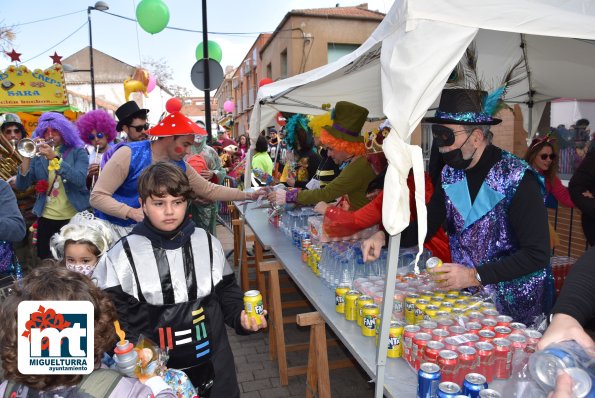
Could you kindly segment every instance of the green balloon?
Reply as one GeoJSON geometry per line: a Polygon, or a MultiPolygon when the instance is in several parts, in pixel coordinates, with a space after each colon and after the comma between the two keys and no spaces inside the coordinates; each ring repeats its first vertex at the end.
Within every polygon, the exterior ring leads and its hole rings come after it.
{"type": "Polygon", "coordinates": [[[167,25],[169,21],[169,10],[166,4],[160,0],[142,0],[138,5],[136,9],[136,17],[138,22],[142,29],[149,33],[153,34],[161,32],[167,25]]]}
{"type": "MultiPolygon", "coordinates": [[[[208,40],[208,55],[210,59],[214,59],[218,62],[221,62],[222,56],[222,50],[220,46],[214,41],[208,40]]],[[[197,60],[203,59],[203,42],[200,42],[196,49],[195,55],[197,60]]]]}

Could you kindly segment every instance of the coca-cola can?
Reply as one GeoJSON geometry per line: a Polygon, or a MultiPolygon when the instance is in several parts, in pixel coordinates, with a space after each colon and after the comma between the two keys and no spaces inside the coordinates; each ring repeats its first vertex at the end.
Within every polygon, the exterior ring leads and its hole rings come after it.
{"type": "Polygon", "coordinates": [[[446,349],[439,352],[438,363],[441,369],[442,375],[441,382],[455,382],[457,377],[458,367],[458,355],[455,351],[446,349]]]}
{"type": "Polygon", "coordinates": [[[459,369],[457,373],[457,379],[456,384],[462,385],[465,377],[468,373],[472,373],[476,371],[478,360],[477,352],[475,348],[467,346],[460,346],[457,350],[459,357],[459,369]]]}
{"type": "Polygon", "coordinates": [[[467,314],[467,315],[470,321],[473,322],[481,322],[481,321],[484,317],[484,315],[479,311],[472,311],[468,313],[467,314]]]}
{"type": "Polygon", "coordinates": [[[511,334],[511,330],[509,327],[503,326],[496,326],[494,329],[494,331],[496,335],[495,337],[498,338],[506,338],[511,334]]]}
{"type": "Polygon", "coordinates": [[[512,323],[513,319],[511,316],[505,315],[499,315],[497,318],[496,316],[497,326],[505,326],[509,327],[510,323],[512,323]]]}
{"type": "Polygon", "coordinates": [[[484,315],[484,318],[492,319],[496,320],[496,318],[500,315],[498,311],[495,309],[490,308],[482,310],[482,314],[484,315]]]}
{"type": "Polygon", "coordinates": [[[475,343],[479,341],[479,336],[475,334],[471,333],[466,333],[461,336],[464,340],[464,341],[461,345],[472,347],[474,347],[475,343]]]}
{"type": "Polygon", "coordinates": [[[527,337],[523,334],[512,334],[507,337],[511,342],[513,351],[522,351],[526,348],[527,344],[527,337]]]}
{"type": "Polygon", "coordinates": [[[484,329],[492,330],[493,331],[497,324],[497,322],[495,319],[491,319],[487,318],[480,321],[484,329]]]}
{"type": "Polygon", "coordinates": [[[449,333],[453,336],[460,335],[464,334],[466,331],[464,327],[459,325],[453,325],[448,328],[449,333]]]}
{"type": "Polygon", "coordinates": [[[482,302],[481,306],[482,310],[489,309],[496,309],[496,305],[494,303],[488,302],[482,302]]]}
{"type": "Polygon", "coordinates": [[[496,336],[495,332],[491,330],[487,329],[483,329],[478,332],[479,340],[480,341],[485,342],[489,342],[491,343],[492,341],[496,336]]]}
{"type": "Polygon", "coordinates": [[[438,327],[436,322],[434,321],[428,320],[424,320],[420,322],[419,321],[418,325],[421,329],[420,332],[430,334],[432,330],[436,329],[438,327]]]}
{"type": "Polygon", "coordinates": [[[445,345],[445,349],[447,350],[456,351],[456,350],[460,345],[460,340],[457,338],[453,336],[449,336],[444,339],[443,342],[445,345]]]}
{"type": "Polygon", "coordinates": [[[405,325],[403,333],[403,356],[408,363],[413,367],[412,352],[412,341],[415,334],[419,333],[421,328],[416,325],[405,325]]]}
{"type": "Polygon", "coordinates": [[[426,346],[425,349],[424,356],[424,360],[421,362],[428,362],[437,363],[439,352],[443,350],[444,348],[444,344],[438,341],[429,341],[426,346]]]}
{"type": "Polygon", "coordinates": [[[481,323],[475,321],[471,321],[466,323],[466,327],[469,333],[478,334],[478,333],[482,328],[482,327],[481,323]]]}
{"type": "Polygon", "coordinates": [[[432,339],[435,341],[443,342],[445,338],[449,337],[450,335],[451,334],[447,331],[442,329],[436,328],[438,329],[434,329],[431,334],[432,335],[432,339]]]}
{"type": "Polygon", "coordinates": [[[510,334],[516,334],[521,333],[521,335],[526,328],[527,330],[527,326],[525,324],[518,322],[511,322],[508,326],[510,329],[511,327],[512,333],[510,334]]]}
{"type": "Polygon", "coordinates": [[[532,329],[526,329],[525,328],[524,333],[527,338],[527,347],[532,346],[536,346],[542,337],[542,333],[536,330],[532,329]]]}
{"type": "Polygon", "coordinates": [[[411,357],[412,355],[413,366],[417,372],[419,370],[420,364],[423,363],[424,353],[428,342],[431,341],[431,334],[421,332],[414,335],[412,342],[412,352],[411,357]]]}
{"type": "Polygon", "coordinates": [[[512,362],[511,341],[505,338],[497,338],[493,340],[494,350],[494,356],[493,377],[499,379],[506,379],[510,377],[512,368],[512,362]]]}
{"type": "Polygon", "coordinates": [[[444,330],[448,331],[448,328],[453,325],[454,325],[454,320],[450,319],[441,319],[437,320],[437,327],[444,330]]]}
{"type": "Polygon", "coordinates": [[[475,344],[475,348],[477,351],[478,359],[478,363],[477,367],[476,372],[481,374],[485,376],[488,381],[488,383],[492,381],[493,377],[492,371],[494,355],[494,347],[491,343],[485,342],[478,342],[475,344]]]}

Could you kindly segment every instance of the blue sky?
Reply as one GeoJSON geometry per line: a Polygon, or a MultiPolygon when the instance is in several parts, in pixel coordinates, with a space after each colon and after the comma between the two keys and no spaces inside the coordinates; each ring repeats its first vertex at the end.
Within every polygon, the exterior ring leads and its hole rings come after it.
{"type": "MultiPolygon", "coordinates": [[[[67,56],[89,45],[86,6],[94,5],[94,1],[66,0],[51,1],[43,0],[3,0],[0,22],[4,25],[15,26],[16,38],[13,49],[22,54],[21,59],[30,68],[46,68],[52,64],[50,57],[55,51],[60,55],[67,56]],[[41,22],[25,24],[32,21],[50,18],[69,13],[74,14],[41,22]]],[[[154,59],[164,58],[172,69],[176,83],[194,89],[189,77],[191,68],[195,61],[195,48],[202,39],[201,33],[181,32],[167,29],[155,35],[147,33],[136,23],[97,11],[92,11],[93,44],[95,48],[132,65],[140,65],[143,58],[150,57],[154,59]]],[[[294,9],[334,7],[338,0],[254,0],[250,1],[228,0],[211,0],[207,2],[208,22],[208,31],[216,32],[245,33],[273,31],[288,11],[294,9]]],[[[201,0],[164,0],[170,11],[169,26],[198,30],[202,30],[201,0]]],[[[214,40],[222,47],[223,57],[221,62],[222,66],[239,64],[257,36],[257,33],[246,35],[209,35],[209,40],[214,40]]],[[[110,8],[109,12],[135,19],[135,9],[140,0],[106,0],[110,8]]],[[[387,12],[394,0],[368,0],[369,9],[387,12]]],[[[339,2],[341,6],[354,6],[366,0],[339,2]]],[[[9,63],[9,57],[0,56],[0,66],[3,70],[9,63]]]]}

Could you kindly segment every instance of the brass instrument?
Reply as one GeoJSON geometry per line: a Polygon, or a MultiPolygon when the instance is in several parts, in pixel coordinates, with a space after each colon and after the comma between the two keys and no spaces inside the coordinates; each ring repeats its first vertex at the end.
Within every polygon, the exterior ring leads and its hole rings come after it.
{"type": "Polygon", "coordinates": [[[22,156],[16,151],[17,142],[13,140],[13,142],[9,141],[4,135],[0,133],[0,178],[7,180],[13,176],[17,175],[17,170],[18,166],[22,163],[22,156]]]}
{"type": "Polygon", "coordinates": [[[35,156],[40,156],[39,151],[39,146],[45,144],[50,145],[48,146],[53,146],[54,144],[53,140],[41,141],[35,141],[29,138],[25,138],[18,141],[16,149],[21,156],[29,158],[33,158],[35,156]]]}

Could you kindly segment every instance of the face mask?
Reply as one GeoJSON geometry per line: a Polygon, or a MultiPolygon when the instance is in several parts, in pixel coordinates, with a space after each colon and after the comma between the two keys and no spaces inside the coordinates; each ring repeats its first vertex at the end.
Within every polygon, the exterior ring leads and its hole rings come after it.
{"type": "Polygon", "coordinates": [[[472,135],[470,133],[467,138],[460,147],[451,151],[447,152],[441,154],[445,164],[451,167],[456,169],[463,170],[467,169],[471,163],[474,155],[477,149],[473,153],[469,159],[464,159],[463,154],[461,149],[469,139],[472,135]]]}
{"type": "Polygon", "coordinates": [[[92,264],[85,265],[81,264],[77,264],[66,262],[65,264],[66,268],[70,270],[84,275],[90,277],[92,274],[96,266],[96,264],[90,265],[92,264]]]}

